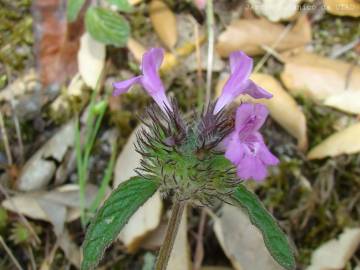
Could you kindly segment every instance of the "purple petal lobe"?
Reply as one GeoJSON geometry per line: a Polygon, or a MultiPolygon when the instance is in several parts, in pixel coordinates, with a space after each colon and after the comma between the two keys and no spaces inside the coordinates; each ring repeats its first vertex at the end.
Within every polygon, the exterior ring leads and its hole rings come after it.
{"type": "Polygon", "coordinates": [[[273,95],[264,89],[254,83],[253,81],[249,80],[248,88],[247,88],[245,92],[249,95],[256,99],[265,98],[267,99],[272,98],[273,95]]]}
{"type": "Polygon", "coordinates": [[[165,94],[165,89],[161,80],[159,73],[159,69],[163,60],[164,56],[164,50],[160,48],[153,48],[144,54],[142,61],[142,68],[143,76],[141,81],[143,86],[147,92],[164,111],[167,106],[171,112],[172,108],[165,94]]]}
{"type": "Polygon", "coordinates": [[[240,137],[245,138],[252,133],[260,129],[260,128],[264,123],[268,115],[268,111],[265,105],[259,104],[244,103],[237,108],[235,120],[235,129],[239,134],[240,137]]]}
{"type": "Polygon", "coordinates": [[[135,84],[137,84],[141,83],[141,77],[143,76],[138,76],[127,80],[113,83],[113,86],[115,89],[113,93],[114,96],[116,96],[124,93],[129,91],[131,87],[135,84]]]}
{"type": "Polygon", "coordinates": [[[245,180],[253,179],[257,181],[260,181],[264,179],[267,175],[267,170],[265,165],[258,159],[254,156],[246,156],[237,167],[237,175],[241,178],[245,180]]]}
{"type": "Polygon", "coordinates": [[[225,154],[225,157],[229,160],[235,165],[238,165],[243,158],[244,154],[244,146],[238,138],[236,132],[233,132],[233,133],[229,135],[231,139],[229,140],[225,154]]]}
{"type": "Polygon", "coordinates": [[[248,78],[250,76],[253,66],[253,62],[252,58],[247,55],[242,51],[236,51],[232,53],[231,53],[229,57],[231,73],[232,74],[238,73],[242,75],[244,78],[248,78]]]}

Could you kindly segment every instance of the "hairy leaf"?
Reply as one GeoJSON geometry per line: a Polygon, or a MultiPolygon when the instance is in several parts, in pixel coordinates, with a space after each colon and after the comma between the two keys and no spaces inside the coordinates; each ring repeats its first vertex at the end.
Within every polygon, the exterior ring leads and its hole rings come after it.
{"type": "Polygon", "coordinates": [[[270,253],[275,260],[283,267],[289,270],[296,268],[295,261],[293,251],[289,244],[288,240],[286,236],[282,231],[272,216],[264,207],[255,194],[249,191],[241,184],[235,191],[232,196],[233,200],[246,210],[249,215],[251,221],[261,232],[263,236],[265,244],[270,253]]]}
{"type": "Polygon", "coordinates": [[[87,10],[85,17],[85,22],[86,28],[93,38],[105,44],[110,45],[119,46],[117,47],[125,46],[130,32],[130,27],[127,21],[120,15],[115,12],[98,7],[92,7],[87,10]]]}
{"type": "Polygon", "coordinates": [[[94,269],[101,258],[105,250],[117,236],[121,230],[136,211],[143,204],[154,194],[158,187],[157,184],[152,181],[138,177],[134,177],[129,180],[119,185],[116,189],[105,202],[98,212],[96,216],[92,221],[87,231],[83,247],[83,260],[81,270],[94,269]]]}
{"type": "Polygon", "coordinates": [[[67,18],[68,22],[72,22],[75,21],[84,3],[84,0],[68,0],[67,5],[67,18]]]}
{"type": "Polygon", "coordinates": [[[129,2],[128,0],[107,0],[110,4],[115,5],[119,11],[126,12],[131,12],[133,10],[132,6],[129,2]]]}

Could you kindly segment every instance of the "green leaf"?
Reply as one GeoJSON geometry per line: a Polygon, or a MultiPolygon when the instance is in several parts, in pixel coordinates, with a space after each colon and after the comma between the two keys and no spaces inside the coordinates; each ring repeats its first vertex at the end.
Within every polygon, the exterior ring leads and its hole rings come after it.
{"type": "Polygon", "coordinates": [[[293,251],[289,244],[287,237],[282,231],[275,220],[272,216],[264,207],[256,195],[249,191],[241,184],[235,191],[232,196],[233,200],[246,210],[253,225],[255,225],[261,232],[263,236],[265,244],[270,253],[275,260],[283,267],[288,270],[295,269],[296,265],[293,251]]]}
{"type": "Polygon", "coordinates": [[[108,45],[112,45],[120,47],[125,46],[130,32],[130,27],[127,21],[120,15],[115,12],[98,7],[90,7],[87,11],[85,17],[85,25],[87,30],[93,38],[100,42],[108,45]]]}
{"type": "Polygon", "coordinates": [[[72,22],[75,21],[84,3],[84,0],[68,0],[67,3],[67,18],[68,22],[72,22]]]}
{"type": "Polygon", "coordinates": [[[143,204],[154,194],[158,187],[157,184],[152,181],[139,177],[134,177],[119,185],[113,192],[100,209],[88,228],[83,246],[83,259],[81,269],[86,270],[95,268],[102,256],[105,250],[117,236],[121,230],[136,211],[143,204]]]}
{"type": "Polygon", "coordinates": [[[107,0],[110,4],[115,5],[119,11],[126,12],[131,12],[133,9],[132,5],[130,4],[128,0],[107,0]]]}

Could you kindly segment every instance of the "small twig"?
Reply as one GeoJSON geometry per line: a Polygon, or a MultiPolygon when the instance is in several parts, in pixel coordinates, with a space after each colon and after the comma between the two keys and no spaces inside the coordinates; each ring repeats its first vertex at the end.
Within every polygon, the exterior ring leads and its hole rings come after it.
{"type": "Polygon", "coordinates": [[[204,256],[204,254],[203,239],[204,231],[206,223],[206,219],[207,215],[206,211],[203,209],[201,211],[200,222],[199,224],[196,242],[197,242],[196,247],[194,259],[193,270],[200,270],[203,260],[204,256]]]}
{"type": "MultiPolygon", "coordinates": [[[[273,50],[277,49],[276,48],[280,43],[287,35],[293,27],[294,25],[295,24],[291,23],[286,26],[286,27],[275,41],[269,49],[273,50]]],[[[260,70],[270,57],[271,55],[272,54],[268,51],[262,58],[256,66],[253,72],[256,73],[260,70]]]]}
{"type": "Polygon", "coordinates": [[[211,95],[212,73],[213,64],[214,48],[214,18],[213,5],[213,1],[211,0],[207,0],[206,12],[207,16],[207,21],[208,43],[208,50],[207,67],[206,86],[205,107],[207,107],[210,101],[211,95]]]}
{"type": "Polygon", "coordinates": [[[23,224],[30,232],[33,236],[36,244],[40,244],[41,241],[40,240],[34,229],[25,217],[19,210],[15,204],[14,203],[12,199],[9,195],[5,188],[0,183],[0,191],[1,191],[12,206],[19,216],[20,220],[23,224]]]}
{"type": "Polygon", "coordinates": [[[31,247],[32,246],[29,246],[27,247],[28,251],[31,264],[33,270],[37,270],[37,269],[36,265],[33,251],[31,247]]]}
{"type": "Polygon", "coordinates": [[[4,249],[7,253],[16,267],[18,268],[16,269],[22,270],[23,270],[23,269],[20,264],[17,260],[15,256],[13,254],[9,247],[8,247],[6,243],[0,234],[0,242],[4,249]]]}
{"type": "Polygon", "coordinates": [[[269,54],[278,60],[279,62],[283,64],[285,63],[285,59],[274,49],[268,46],[264,45],[262,45],[261,48],[269,54]]]}
{"type": "Polygon", "coordinates": [[[21,129],[18,117],[17,117],[13,103],[13,101],[11,101],[11,103],[13,114],[13,119],[15,127],[15,129],[17,137],[19,148],[20,156],[19,160],[20,164],[22,164],[24,160],[24,148],[21,133],[21,129]]]}
{"type": "Polygon", "coordinates": [[[8,164],[9,165],[11,166],[13,164],[13,160],[11,152],[9,143],[5,126],[3,115],[1,111],[0,112],[0,127],[2,135],[3,141],[4,146],[7,158],[8,164]]]}
{"type": "Polygon", "coordinates": [[[330,54],[330,58],[336,59],[337,58],[343,54],[351,50],[360,43],[360,38],[356,38],[356,39],[349,43],[335,50],[330,54]]]}
{"type": "Polygon", "coordinates": [[[161,247],[155,267],[156,270],[166,270],[174,244],[179,227],[184,210],[186,205],[186,201],[179,201],[181,202],[176,201],[173,206],[173,207],[170,219],[168,225],[167,230],[163,244],[161,247]]]}

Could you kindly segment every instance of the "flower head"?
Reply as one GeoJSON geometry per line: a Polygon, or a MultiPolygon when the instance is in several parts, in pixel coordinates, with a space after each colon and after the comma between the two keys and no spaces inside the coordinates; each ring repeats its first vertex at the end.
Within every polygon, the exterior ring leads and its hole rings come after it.
{"type": "Polygon", "coordinates": [[[249,79],[253,66],[253,60],[242,51],[236,51],[231,54],[229,58],[230,60],[230,65],[231,73],[229,78],[227,81],[217,102],[214,110],[214,114],[216,114],[224,107],[230,103],[238,96],[241,94],[247,94],[255,98],[271,98],[272,95],[257,85],[249,79]]]}
{"type": "Polygon", "coordinates": [[[115,89],[113,95],[119,95],[123,93],[128,92],[132,86],[136,84],[140,84],[161,108],[165,112],[167,109],[171,111],[172,109],[170,103],[167,98],[165,94],[165,89],[159,75],[159,69],[163,60],[164,56],[164,50],[160,48],[152,48],[143,55],[141,67],[142,71],[142,75],[137,76],[127,80],[114,83],[113,85],[115,89]]]}
{"type": "Polygon", "coordinates": [[[279,161],[268,149],[265,144],[261,134],[258,131],[265,121],[268,114],[268,111],[264,105],[258,104],[253,104],[245,103],[237,108],[235,122],[235,129],[225,140],[226,148],[225,157],[231,161],[237,168],[237,175],[244,180],[252,178],[255,180],[260,181],[266,177],[267,173],[267,166],[272,165],[276,165],[279,161]]]}

